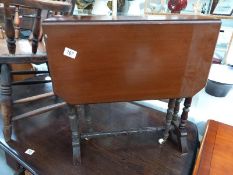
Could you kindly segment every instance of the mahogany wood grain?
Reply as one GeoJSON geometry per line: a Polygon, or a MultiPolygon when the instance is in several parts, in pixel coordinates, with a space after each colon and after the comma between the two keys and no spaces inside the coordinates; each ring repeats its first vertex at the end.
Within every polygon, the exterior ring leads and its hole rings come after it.
{"type": "Polygon", "coordinates": [[[206,132],[201,145],[200,151],[199,151],[195,166],[193,173],[193,175],[219,175],[232,174],[233,160],[233,126],[230,126],[216,121],[210,120],[209,120],[206,128],[206,132]]]}
{"type": "Polygon", "coordinates": [[[161,16],[152,21],[150,17],[120,17],[114,20],[108,17],[92,17],[87,17],[52,18],[46,21],[43,25],[45,34],[47,35],[47,47],[49,62],[55,93],[67,102],[71,104],[80,104],[106,102],[121,101],[128,101],[148,99],[191,97],[205,86],[220,26],[220,21],[218,20],[194,16],[183,17],[179,19],[178,16],[161,16]],[[78,52],[76,59],[72,59],[62,54],[66,46],[78,52]]]}

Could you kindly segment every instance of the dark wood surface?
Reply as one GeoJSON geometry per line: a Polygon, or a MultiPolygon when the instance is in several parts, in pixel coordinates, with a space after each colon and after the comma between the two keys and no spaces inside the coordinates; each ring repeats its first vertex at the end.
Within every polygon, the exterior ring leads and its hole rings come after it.
{"type": "MultiPolygon", "coordinates": [[[[195,157],[197,145],[197,130],[194,124],[188,123],[187,127],[188,131],[188,142],[189,150],[188,154],[182,155],[175,144],[170,139],[163,145],[158,144],[158,138],[162,138],[162,132],[158,132],[153,134],[143,134],[127,136],[110,137],[87,140],[82,140],[82,164],[77,166],[73,166],[72,161],[72,153],[71,136],[67,111],[67,107],[32,118],[17,121],[12,124],[14,129],[12,139],[9,143],[5,143],[2,132],[0,138],[1,143],[0,145],[3,149],[29,169],[33,174],[54,175],[74,174],[91,175],[111,175],[142,174],[153,175],[151,174],[165,175],[172,174],[183,175],[190,174],[195,157]],[[24,153],[29,148],[35,150],[35,153],[31,156],[24,153]]],[[[111,103],[105,104],[90,105],[92,123],[87,122],[82,115],[81,120],[81,127],[82,131],[103,131],[138,128],[148,126],[159,126],[164,125],[166,114],[130,103],[111,103]]],[[[22,98],[26,96],[25,92],[35,95],[52,89],[50,85],[37,85],[36,89],[34,85],[30,86],[25,86],[24,90],[14,87],[14,99],[22,98]]],[[[14,110],[15,114],[27,111],[34,107],[48,104],[57,100],[53,98],[28,104],[15,106],[14,110]]]]}
{"type": "Polygon", "coordinates": [[[90,17],[51,18],[43,24],[44,31],[47,36],[47,49],[51,74],[53,81],[55,94],[62,98],[67,102],[71,104],[78,104],[119,101],[130,101],[134,100],[168,98],[191,97],[205,86],[220,26],[220,21],[212,19],[193,17],[179,19],[178,16],[161,16],[152,21],[151,18],[121,17],[113,20],[109,17],[90,17]],[[70,48],[78,52],[76,59],[72,59],[63,55],[65,47],[70,48]]]}
{"type": "Polygon", "coordinates": [[[232,174],[233,160],[233,126],[227,125],[216,121],[210,120],[209,120],[206,128],[206,132],[201,145],[200,151],[199,151],[193,174],[194,175],[219,175],[232,174]]]}

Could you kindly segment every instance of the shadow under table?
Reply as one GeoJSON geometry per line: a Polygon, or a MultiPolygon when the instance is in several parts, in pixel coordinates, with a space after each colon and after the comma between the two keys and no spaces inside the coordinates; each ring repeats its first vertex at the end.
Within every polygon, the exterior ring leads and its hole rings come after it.
{"type": "MultiPolygon", "coordinates": [[[[197,129],[195,125],[189,122],[187,124],[189,153],[183,155],[177,148],[176,144],[172,142],[171,137],[165,144],[160,145],[157,140],[163,136],[163,130],[159,130],[154,133],[147,133],[132,135],[124,135],[116,137],[109,137],[90,139],[85,139],[81,142],[82,150],[82,164],[75,166],[72,163],[72,153],[71,136],[69,124],[69,120],[67,116],[67,106],[59,109],[52,111],[42,115],[17,121],[13,123],[13,138],[10,142],[6,143],[1,132],[0,139],[0,148],[5,151],[8,162],[15,167],[22,166],[33,174],[37,174],[50,175],[54,174],[59,175],[67,174],[72,175],[93,175],[111,175],[128,174],[132,175],[147,174],[174,174],[185,175],[191,173],[195,159],[198,142],[197,135],[197,129]],[[31,149],[35,151],[31,156],[25,153],[26,149],[31,149]]],[[[90,131],[112,131],[126,129],[137,128],[149,126],[159,126],[164,125],[166,114],[131,103],[107,103],[101,104],[90,105],[90,110],[91,122],[84,119],[84,115],[81,115],[81,130],[85,132],[90,131]]],[[[15,108],[17,113],[30,107],[26,105],[15,108]]],[[[49,99],[42,102],[45,104],[54,99],[49,99]]],[[[27,90],[31,91],[34,89],[29,87],[27,90]]],[[[0,123],[1,130],[4,125],[0,123]]]]}

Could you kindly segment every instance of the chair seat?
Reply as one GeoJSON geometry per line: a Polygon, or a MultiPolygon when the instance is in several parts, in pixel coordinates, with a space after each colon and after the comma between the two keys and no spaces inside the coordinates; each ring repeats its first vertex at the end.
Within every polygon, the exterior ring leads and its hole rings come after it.
{"type": "Polygon", "coordinates": [[[31,43],[29,40],[25,39],[20,39],[16,40],[16,52],[14,56],[13,56],[9,54],[7,46],[6,41],[5,39],[0,39],[0,63],[22,63],[23,60],[23,63],[38,63],[47,61],[47,55],[44,43],[39,41],[37,53],[33,55],[32,52],[32,48],[31,43]]]}

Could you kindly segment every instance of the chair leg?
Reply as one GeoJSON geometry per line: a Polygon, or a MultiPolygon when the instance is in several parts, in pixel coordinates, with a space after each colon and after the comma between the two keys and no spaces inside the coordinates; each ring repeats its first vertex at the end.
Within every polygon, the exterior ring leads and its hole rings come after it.
{"type": "Polygon", "coordinates": [[[169,133],[171,126],[172,119],[174,111],[175,103],[176,99],[169,99],[168,108],[166,118],[166,125],[164,133],[164,137],[159,139],[159,143],[161,144],[165,143],[168,137],[169,137],[169,133]]]}
{"type": "Polygon", "coordinates": [[[1,102],[1,110],[3,118],[3,130],[5,141],[8,142],[11,138],[12,127],[11,123],[12,111],[12,101],[11,90],[12,92],[11,83],[10,66],[7,64],[2,64],[1,69],[1,93],[2,97],[1,102]]]}
{"type": "Polygon", "coordinates": [[[178,140],[180,145],[181,151],[182,153],[186,153],[188,152],[187,135],[186,124],[188,116],[189,109],[191,105],[192,99],[190,96],[189,98],[185,98],[184,106],[183,111],[181,115],[181,119],[179,127],[179,131],[178,140]]]}
{"type": "Polygon", "coordinates": [[[81,163],[81,159],[80,144],[80,139],[79,124],[79,120],[80,110],[78,114],[77,111],[77,110],[75,105],[68,105],[69,107],[69,115],[70,125],[72,133],[72,140],[73,156],[73,164],[76,165],[80,163],[81,163]]]}

